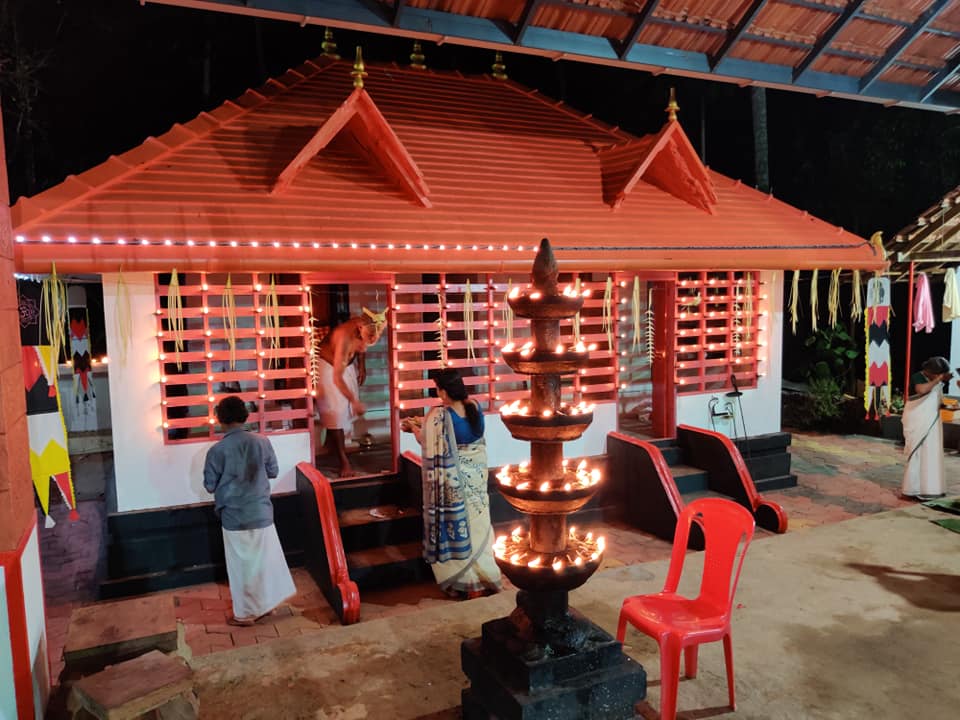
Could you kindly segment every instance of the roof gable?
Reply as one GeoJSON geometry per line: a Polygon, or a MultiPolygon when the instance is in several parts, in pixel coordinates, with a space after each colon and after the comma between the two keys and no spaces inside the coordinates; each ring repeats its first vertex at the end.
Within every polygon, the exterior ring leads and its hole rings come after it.
{"type": "Polygon", "coordinates": [[[278,175],[270,191],[271,196],[280,193],[288,188],[302,169],[335,138],[339,136],[372,165],[379,168],[386,176],[423,207],[432,207],[428,198],[430,191],[424,180],[422,172],[365,89],[361,87],[355,89],[345,101],[333,112],[295,156],[278,175]]]}
{"type": "Polygon", "coordinates": [[[604,201],[616,209],[622,205],[627,196],[641,179],[671,195],[701,210],[713,214],[718,197],[708,172],[701,162],[679,123],[675,120],[670,120],[657,135],[649,136],[600,150],[604,201]]]}

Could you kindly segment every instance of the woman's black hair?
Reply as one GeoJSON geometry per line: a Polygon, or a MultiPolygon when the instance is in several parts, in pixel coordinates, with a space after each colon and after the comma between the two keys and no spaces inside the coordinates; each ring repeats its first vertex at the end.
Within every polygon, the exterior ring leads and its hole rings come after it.
{"type": "Polygon", "coordinates": [[[215,410],[217,418],[221,425],[227,425],[243,423],[247,420],[249,414],[245,403],[238,397],[233,394],[222,399],[217,405],[215,410]]]}
{"type": "Polygon", "coordinates": [[[922,369],[931,375],[937,375],[950,372],[950,366],[948,361],[942,356],[935,356],[926,360],[922,365],[922,369]]]}
{"type": "Polygon", "coordinates": [[[458,369],[441,369],[435,374],[434,381],[438,389],[443,389],[452,400],[463,402],[468,422],[474,433],[478,435],[481,433],[481,419],[478,407],[475,402],[468,402],[469,394],[458,369]]]}

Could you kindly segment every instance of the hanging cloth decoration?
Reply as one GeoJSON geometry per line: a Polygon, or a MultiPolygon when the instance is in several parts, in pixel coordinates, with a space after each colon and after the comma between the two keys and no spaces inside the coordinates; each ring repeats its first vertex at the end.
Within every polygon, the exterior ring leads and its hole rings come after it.
{"type": "Polygon", "coordinates": [[[811,320],[811,328],[814,333],[818,330],[818,269],[814,269],[811,277],[810,296],[811,320]]]}
{"type": "Polygon", "coordinates": [[[75,494],[72,480],[65,425],[60,406],[57,384],[57,365],[52,346],[23,346],[21,350],[24,378],[31,475],[47,528],[53,527],[55,523],[49,512],[50,484],[54,483],[70,510],[70,520],[78,519],[75,494]]]}
{"type": "Polygon", "coordinates": [[[87,308],[86,289],[80,285],[72,285],[67,289],[69,322],[69,338],[70,344],[69,355],[73,371],[73,401],[67,403],[66,414],[69,430],[83,432],[97,430],[97,412],[96,397],[92,381],[92,361],[89,334],[89,314],[87,308]]]}
{"type": "Polygon", "coordinates": [[[179,355],[184,349],[183,333],[184,329],[183,307],[177,270],[173,268],[167,294],[167,304],[168,328],[173,335],[176,363],[178,370],[182,370],[182,363],[179,355]]]}
{"type": "Polygon", "coordinates": [[[862,317],[863,313],[861,290],[861,277],[860,270],[853,270],[851,311],[850,316],[854,322],[859,322],[862,317]]]}
{"type": "Polygon", "coordinates": [[[944,294],[942,308],[942,318],[943,322],[951,322],[960,316],[960,290],[958,290],[957,274],[954,268],[947,268],[944,274],[944,294]]]}
{"type": "Polygon", "coordinates": [[[933,307],[930,289],[929,280],[925,273],[920,273],[917,281],[914,304],[914,321],[913,325],[915,333],[924,330],[928,334],[932,332],[935,326],[933,307]]]}
{"type": "Polygon", "coordinates": [[[463,312],[464,330],[466,338],[466,343],[467,357],[471,359],[476,359],[474,348],[474,327],[473,300],[471,286],[469,279],[466,280],[463,304],[463,312]]]}
{"type": "Polygon", "coordinates": [[[115,315],[117,335],[119,340],[118,354],[120,365],[125,365],[129,352],[132,335],[132,318],[130,308],[129,290],[123,276],[121,267],[117,275],[116,290],[116,310],[115,315]]]}
{"type": "Polygon", "coordinates": [[[789,302],[792,334],[796,335],[798,320],[799,281],[800,270],[794,270],[792,275],[791,292],[789,302]]]}
{"type": "Polygon", "coordinates": [[[502,305],[502,319],[506,333],[507,342],[513,342],[514,335],[513,331],[514,319],[514,313],[507,299],[512,295],[513,289],[512,282],[512,278],[508,278],[507,287],[502,305]]]}
{"type": "MultiPolygon", "coordinates": [[[[573,342],[576,347],[581,341],[581,321],[580,310],[574,316],[572,321],[573,337],[573,342]]],[[[579,276],[575,280],[575,297],[581,297],[581,280],[579,276]]],[[[512,336],[510,338],[512,341],[512,336]]]]}
{"type": "Polygon", "coordinates": [[[891,396],[890,334],[889,325],[891,311],[890,280],[878,274],[867,283],[867,303],[865,317],[866,350],[865,354],[866,374],[867,382],[865,388],[864,403],[867,419],[872,407],[879,416],[882,406],[889,411],[891,396]]]}
{"type": "Polygon", "coordinates": [[[607,335],[608,349],[613,352],[614,319],[613,312],[613,284],[612,277],[608,276],[606,280],[602,308],[602,328],[607,335]]]}
{"type": "Polygon", "coordinates": [[[836,268],[831,271],[830,283],[828,293],[828,317],[831,328],[835,327],[838,319],[839,305],[839,283],[840,269],[836,268]]]}

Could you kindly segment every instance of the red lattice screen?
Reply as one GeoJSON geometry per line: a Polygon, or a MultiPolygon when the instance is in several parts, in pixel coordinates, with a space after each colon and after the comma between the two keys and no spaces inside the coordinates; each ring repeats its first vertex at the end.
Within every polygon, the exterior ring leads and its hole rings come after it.
{"type": "MultiPolygon", "coordinates": [[[[449,273],[431,277],[428,283],[420,276],[398,276],[393,287],[391,320],[395,341],[393,349],[395,378],[392,401],[403,415],[436,405],[439,401],[428,393],[434,386],[428,373],[441,367],[442,363],[460,370],[471,394],[486,412],[494,411],[503,404],[529,395],[528,376],[516,374],[500,360],[500,350],[509,340],[505,315],[505,298],[511,279],[504,275],[469,275],[449,273]],[[467,326],[471,308],[473,313],[472,354],[469,348],[467,326]],[[446,345],[441,351],[440,322],[443,326],[446,345]],[[472,301],[465,303],[468,279],[472,301]]],[[[617,288],[613,288],[612,349],[603,326],[604,280],[582,280],[582,289],[592,290],[580,314],[581,341],[597,346],[591,354],[591,364],[577,376],[563,379],[562,398],[567,402],[597,402],[614,398],[617,383],[616,344],[616,324],[617,288]]],[[[513,337],[521,343],[530,337],[529,319],[513,318],[513,337]]],[[[573,344],[572,319],[561,322],[562,343],[573,344]]],[[[526,286],[526,276],[513,279],[513,285],[526,286]]],[[[574,283],[575,276],[561,276],[561,283],[574,283]]]]}
{"type": "Polygon", "coordinates": [[[310,430],[313,406],[309,385],[309,290],[296,274],[281,275],[234,273],[229,276],[234,296],[234,323],[229,321],[223,295],[228,278],[226,274],[191,273],[178,276],[184,329],[178,333],[175,307],[168,307],[171,275],[157,275],[156,313],[161,387],[162,419],[167,443],[209,440],[216,436],[215,405],[224,396],[235,393],[248,404],[249,420],[262,434],[310,430]],[[235,348],[231,352],[229,325],[234,325],[235,348]],[[272,310],[271,289],[275,290],[276,308],[272,310]],[[175,348],[178,334],[182,343],[182,351],[175,348]]]}
{"type": "Polygon", "coordinates": [[[756,387],[760,363],[765,357],[765,343],[763,321],[766,316],[766,296],[761,294],[760,273],[755,271],[705,272],[683,272],[677,275],[676,310],[676,380],[678,393],[710,392],[732,388],[731,375],[735,375],[739,388],[756,387]]]}

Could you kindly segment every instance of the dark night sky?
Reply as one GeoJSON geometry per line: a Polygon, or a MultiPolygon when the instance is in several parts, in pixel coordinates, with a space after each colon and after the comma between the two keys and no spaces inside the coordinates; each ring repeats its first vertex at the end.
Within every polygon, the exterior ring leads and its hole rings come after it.
{"type": "MultiPolygon", "coordinates": [[[[141,7],[136,0],[3,0],[0,4],[0,58],[5,73],[0,77],[12,199],[41,190],[92,166],[212,107],[321,52],[322,29],[155,5],[141,7]],[[24,173],[28,151],[11,74],[13,68],[34,65],[40,57],[46,60],[31,76],[37,92],[32,119],[37,184],[31,189],[24,173]],[[211,61],[209,97],[203,94],[203,59],[208,42],[211,61]]],[[[890,235],[960,182],[960,117],[796,94],[768,91],[771,180],[773,192],[778,197],[864,236],[880,228],[890,235]]],[[[701,116],[706,118],[707,163],[718,171],[754,184],[749,90],[728,85],[520,55],[506,55],[508,73],[514,79],[633,132],[646,134],[661,127],[669,87],[675,84],[681,109],[680,119],[695,145],[701,147],[701,116]]],[[[408,62],[411,40],[336,31],[340,52],[346,56],[360,43],[368,60],[408,62]]],[[[424,47],[429,67],[475,73],[489,71],[493,53],[452,45],[424,47]]]]}

